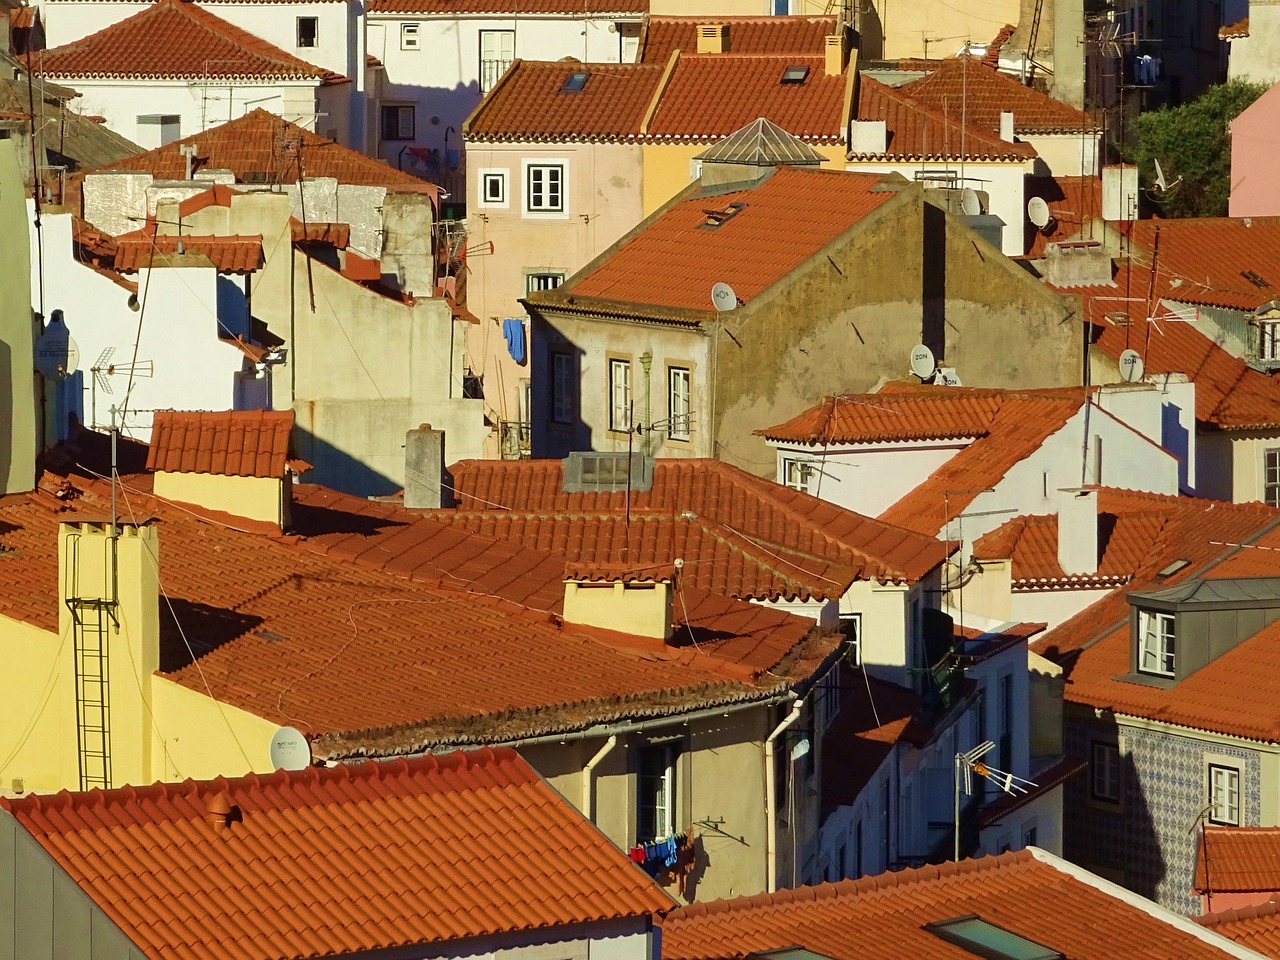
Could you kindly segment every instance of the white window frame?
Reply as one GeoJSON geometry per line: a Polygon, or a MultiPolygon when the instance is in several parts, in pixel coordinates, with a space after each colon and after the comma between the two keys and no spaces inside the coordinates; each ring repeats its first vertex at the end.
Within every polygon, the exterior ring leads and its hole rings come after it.
{"type": "Polygon", "coordinates": [[[547,270],[529,270],[525,272],[524,291],[526,296],[533,293],[557,289],[564,281],[566,276],[563,271],[547,270]]]}
{"type": "Polygon", "coordinates": [[[636,808],[636,841],[640,843],[666,838],[677,832],[678,814],[676,808],[678,797],[678,771],[679,753],[676,742],[642,745],[637,751],[636,782],[637,799],[636,808]],[[652,805],[655,815],[656,835],[651,837],[640,834],[642,812],[649,804],[642,779],[644,771],[644,754],[659,757],[663,764],[659,787],[655,792],[652,805]]]}
{"type": "Polygon", "coordinates": [[[413,142],[416,138],[416,104],[403,102],[383,102],[379,104],[378,121],[378,127],[379,141],[385,143],[404,143],[413,142]],[[396,117],[397,137],[385,137],[386,125],[385,121],[386,111],[396,110],[396,117]],[[404,135],[406,115],[409,121],[409,135],[404,135]]]}
{"type": "Polygon", "coordinates": [[[1264,449],[1263,456],[1263,501],[1272,506],[1280,506],[1280,448],[1264,449]]]}
{"type": "Polygon", "coordinates": [[[1241,822],[1240,768],[1212,761],[1208,766],[1208,778],[1207,787],[1209,807],[1208,820],[1215,824],[1239,826],[1241,822]]]}
{"type": "Polygon", "coordinates": [[[422,24],[418,22],[402,22],[400,26],[400,49],[406,51],[421,49],[421,30],[422,24]]]}
{"type": "Polygon", "coordinates": [[[554,424],[572,424],[574,411],[574,365],[572,353],[560,351],[553,351],[550,358],[551,374],[551,419],[554,424]]]}
{"type": "Polygon", "coordinates": [[[1259,359],[1265,361],[1280,361],[1280,320],[1261,320],[1257,322],[1258,329],[1259,359]]]}
{"type": "Polygon", "coordinates": [[[1093,801],[1115,805],[1120,805],[1122,798],[1121,757],[1119,745],[1113,742],[1095,741],[1091,744],[1090,765],[1090,797],[1093,801]]]}
{"type": "Polygon", "coordinates": [[[629,358],[608,357],[608,368],[609,429],[614,432],[627,433],[632,429],[631,416],[631,395],[632,365],[629,358]]]}
{"type": "Polygon", "coordinates": [[[842,631],[846,638],[844,646],[847,651],[851,650],[853,655],[844,661],[849,667],[861,667],[863,663],[862,654],[862,612],[840,613],[839,620],[842,631]]]}
{"type": "Polygon", "coordinates": [[[688,366],[671,365],[667,367],[668,406],[667,415],[667,438],[671,440],[687,442],[691,439],[692,427],[692,368],[688,366]]]}
{"type": "Polygon", "coordinates": [[[510,204],[510,171],[506,168],[482,168],[477,171],[477,207],[491,209],[508,209],[510,204]],[[490,183],[497,183],[500,187],[500,198],[491,200],[487,192],[490,183]]]}
{"type": "Polygon", "coordinates": [[[479,30],[478,43],[478,80],[480,92],[485,95],[496,85],[515,58],[515,31],[511,29],[479,30]],[[501,48],[508,45],[499,41],[496,55],[493,49],[486,50],[486,46],[498,38],[509,40],[509,53],[501,48]]]}
{"type": "Polygon", "coordinates": [[[806,457],[783,456],[780,461],[778,482],[789,488],[800,492],[811,493],[810,484],[816,472],[813,459],[806,457]]]}
{"type": "Polygon", "coordinates": [[[1176,618],[1174,614],[1139,609],[1138,618],[1138,649],[1137,668],[1139,673],[1171,678],[1176,676],[1176,618]]]}
{"type": "Polygon", "coordinates": [[[568,163],[565,159],[540,160],[524,160],[522,164],[522,184],[523,196],[522,209],[524,217],[532,219],[568,219],[568,199],[567,195],[568,173],[568,163]],[[534,190],[534,177],[558,179],[558,185],[544,179],[539,191],[534,190]],[[551,195],[556,193],[558,187],[557,203],[551,202],[551,195]]]}
{"type": "Polygon", "coordinates": [[[320,18],[317,16],[297,16],[295,19],[295,44],[297,49],[318,49],[320,46],[320,18]],[[302,27],[303,21],[310,21],[314,23],[313,43],[308,44],[303,43],[302,27]]]}

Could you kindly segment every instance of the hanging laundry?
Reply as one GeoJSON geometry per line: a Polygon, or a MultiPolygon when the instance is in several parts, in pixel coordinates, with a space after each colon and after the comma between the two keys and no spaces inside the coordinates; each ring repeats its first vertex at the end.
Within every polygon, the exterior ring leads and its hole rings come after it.
{"type": "Polygon", "coordinates": [[[506,342],[508,351],[513,360],[519,364],[524,364],[526,356],[526,349],[524,325],[522,319],[508,318],[503,321],[503,332],[506,342]]]}
{"type": "Polygon", "coordinates": [[[642,865],[645,861],[645,854],[643,846],[637,845],[631,849],[628,853],[629,858],[634,862],[642,865]]]}
{"type": "Polygon", "coordinates": [[[458,150],[447,147],[445,155],[445,161],[447,169],[451,171],[457,169],[460,163],[460,154],[458,150]]]}

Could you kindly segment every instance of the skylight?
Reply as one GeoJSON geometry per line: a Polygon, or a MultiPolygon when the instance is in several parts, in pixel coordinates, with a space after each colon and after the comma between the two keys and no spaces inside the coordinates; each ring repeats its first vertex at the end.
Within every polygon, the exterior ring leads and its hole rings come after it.
{"type": "Polygon", "coordinates": [[[782,75],[781,80],[781,84],[803,84],[806,80],[811,69],[807,66],[801,65],[793,65],[785,68],[782,75]]]}
{"type": "Polygon", "coordinates": [[[1063,954],[990,923],[975,915],[969,915],[925,924],[924,928],[939,938],[963,948],[977,956],[991,960],[1065,960],[1063,954]]]}
{"type": "Polygon", "coordinates": [[[581,92],[590,76],[589,71],[575,71],[568,76],[561,88],[561,92],[581,92]]]}

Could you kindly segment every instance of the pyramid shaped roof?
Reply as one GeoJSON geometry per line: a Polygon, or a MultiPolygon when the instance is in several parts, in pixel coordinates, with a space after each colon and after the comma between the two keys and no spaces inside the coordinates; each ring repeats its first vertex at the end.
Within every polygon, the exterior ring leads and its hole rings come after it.
{"type": "Polygon", "coordinates": [[[704,162],[738,163],[759,166],[775,166],[781,164],[819,165],[824,157],[811,147],[764,117],[760,117],[694,157],[704,162]]]}

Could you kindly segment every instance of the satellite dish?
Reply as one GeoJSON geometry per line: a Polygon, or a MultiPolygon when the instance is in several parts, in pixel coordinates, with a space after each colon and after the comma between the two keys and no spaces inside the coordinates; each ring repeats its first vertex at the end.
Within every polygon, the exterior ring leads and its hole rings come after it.
{"type": "Polygon", "coordinates": [[[738,304],[736,293],[731,286],[723,282],[718,282],[713,285],[711,293],[712,301],[715,309],[722,312],[735,309],[738,304]]]}
{"type": "Polygon", "coordinates": [[[65,324],[62,310],[56,309],[51,312],[49,321],[36,344],[35,357],[36,368],[46,377],[52,380],[60,380],[75,372],[78,367],[79,357],[78,346],[71,337],[65,324]]]}
{"type": "Polygon", "coordinates": [[[1119,367],[1121,379],[1125,382],[1133,383],[1141,380],[1144,373],[1144,363],[1142,358],[1136,350],[1126,348],[1119,357],[1119,367]]]}
{"type": "Polygon", "coordinates": [[[1051,213],[1047,203],[1042,197],[1033,197],[1028,201],[1027,212],[1030,222],[1038,228],[1045,228],[1051,220],[1051,213]]]}
{"type": "Polygon", "coordinates": [[[938,369],[934,384],[956,387],[963,386],[955,368],[951,367],[943,367],[938,369]]]}
{"type": "Polygon", "coordinates": [[[982,214],[982,206],[981,201],[976,191],[971,188],[964,188],[961,192],[961,208],[964,214],[968,216],[977,216],[982,214]]]}
{"type": "Polygon", "coordinates": [[[277,770],[301,770],[311,765],[312,758],[310,746],[304,735],[295,728],[286,726],[278,729],[271,737],[269,754],[272,767],[277,770]]]}
{"type": "Polygon", "coordinates": [[[928,346],[921,344],[912,348],[910,355],[910,369],[913,374],[923,380],[931,376],[935,370],[936,363],[933,353],[928,346]]]}
{"type": "Polygon", "coordinates": [[[1162,193],[1168,189],[1168,184],[1158,159],[1153,158],[1156,171],[1156,186],[1162,193]]]}

